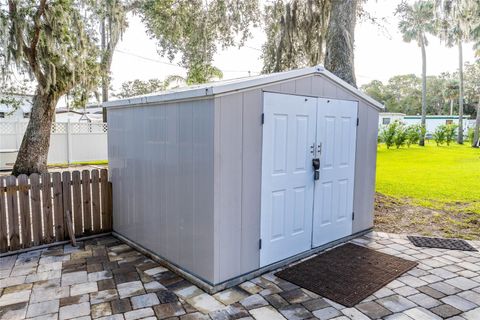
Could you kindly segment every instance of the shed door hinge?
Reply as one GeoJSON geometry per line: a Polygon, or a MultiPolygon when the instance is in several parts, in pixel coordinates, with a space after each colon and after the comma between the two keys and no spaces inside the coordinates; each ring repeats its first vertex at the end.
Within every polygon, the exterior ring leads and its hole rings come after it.
{"type": "Polygon", "coordinates": [[[359,124],[359,118],[357,116],[357,127],[359,124]]]}
{"type": "Polygon", "coordinates": [[[265,116],[263,112],[261,116],[261,124],[263,125],[265,120],[265,116]]]}
{"type": "Polygon", "coordinates": [[[355,217],[355,213],[353,212],[352,212],[352,219],[353,221],[355,217]]]}
{"type": "Polygon", "coordinates": [[[259,250],[263,249],[262,248],[262,239],[259,239],[259,250]]]}

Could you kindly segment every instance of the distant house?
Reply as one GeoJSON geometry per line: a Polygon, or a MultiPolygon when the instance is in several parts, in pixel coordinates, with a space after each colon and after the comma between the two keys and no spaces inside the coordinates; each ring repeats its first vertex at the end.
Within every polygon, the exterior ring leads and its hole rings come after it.
{"type": "Polygon", "coordinates": [[[55,117],[55,121],[58,122],[102,122],[103,120],[102,108],[96,105],[90,105],[83,109],[69,109],[64,107],[60,108],[57,108],[55,117]]]}
{"type": "MultiPolygon", "coordinates": [[[[400,121],[407,125],[420,124],[421,122],[421,115],[408,115],[401,113],[389,113],[385,112],[379,114],[379,128],[388,125],[396,120],[400,121]]],[[[438,126],[442,125],[453,124],[458,124],[459,115],[426,115],[426,128],[427,134],[433,134],[438,126]]],[[[463,124],[464,132],[466,133],[468,129],[474,125],[474,121],[471,120],[469,115],[464,115],[463,120],[463,124]]]]}
{"type": "MultiPolygon", "coordinates": [[[[102,107],[97,105],[89,105],[83,109],[71,109],[64,107],[57,107],[54,121],[57,122],[103,122],[102,107]]],[[[29,120],[32,106],[33,95],[12,95],[11,97],[18,101],[18,107],[14,107],[13,105],[0,103],[0,122],[21,122],[29,120]]]]}
{"type": "MultiPolygon", "coordinates": [[[[427,134],[433,134],[438,126],[443,125],[454,124],[458,124],[459,116],[457,115],[426,115],[426,128],[427,134]]],[[[403,121],[406,125],[419,124],[421,123],[421,115],[408,115],[404,117],[403,121]]],[[[463,115],[463,127],[465,134],[470,126],[470,115],[463,115]]]]}
{"type": "Polygon", "coordinates": [[[396,120],[398,120],[403,121],[403,120],[406,115],[402,113],[394,113],[386,112],[383,112],[379,113],[379,125],[380,129],[382,126],[388,125],[396,120]]]}
{"type": "Polygon", "coordinates": [[[5,104],[0,103],[0,121],[18,121],[23,120],[28,121],[31,112],[33,96],[31,95],[9,95],[8,98],[12,98],[16,100],[19,105],[18,107],[14,107],[13,105],[5,104]]]}

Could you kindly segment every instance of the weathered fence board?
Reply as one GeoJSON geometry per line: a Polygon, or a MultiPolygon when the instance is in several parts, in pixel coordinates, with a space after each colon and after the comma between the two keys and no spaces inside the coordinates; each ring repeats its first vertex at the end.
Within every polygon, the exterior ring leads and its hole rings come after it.
{"type": "Polygon", "coordinates": [[[9,228],[9,235],[10,247],[14,250],[20,249],[20,228],[18,212],[18,201],[16,189],[16,178],[10,175],[7,179],[7,216],[9,228]]]}
{"type": "Polygon", "coordinates": [[[110,195],[110,186],[108,180],[108,173],[106,169],[102,169],[100,172],[101,193],[102,201],[102,230],[111,230],[111,207],[109,197],[110,199],[109,193],[110,195]]]}
{"type": "Polygon", "coordinates": [[[23,174],[17,178],[18,182],[19,190],[20,217],[21,223],[22,247],[26,248],[31,246],[32,239],[31,234],[31,226],[30,205],[29,188],[28,177],[23,174]]]}
{"type": "Polygon", "coordinates": [[[53,192],[54,214],[54,225],[55,237],[56,241],[64,241],[64,225],[63,208],[62,177],[59,172],[52,173],[53,192]]]}
{"type": "Polygon", "coordinates": [[[82,212],[81,189],[81,179],[79,170],[72,172],[72,179],[73,187],[72,191],[73,207],[73,215],[74,215],[73,219],[75,236],[79,236],[83,233],[82,220],[82,212]]]}
{"type": "Polygon", "coordinates": [[[17,250],[68,239],[68,230],[66,222],[67,212],[72,216],[75,237],[111,231],[112,221],[112,213],[111,184],[108,180],[108,173],[107,169],[89,171],[88,170],[58,173],[33,174],[29,176],[24,175],[0,177],[0,253],[17,250]]]}
{"type": "Polygon", "coordinates": [[[100,178],[98,169],[91,172],[92,180],[92,202],[93,224],[93,228],[94,232],[99,232],[101,229],[101,218],[100,203],[101,205],[100,198],[100,193],[99,182],[100,178]]]}
{"type": "Polygon", "coordinates": [[[90,187],[91,182],[90,178],[90,174],[89,170],[83,170],[82,173],[82,194],[83,206],[84,228],[84,233],[86,234],[90,234],[92,233],[91,214],[91,210],[90,187]]]}
{"type": "Polygon", "coordinates": [[[40,192],[40,176],[37,174],[30,175],[31,193],[30,195],[31,199],[31,206],[32,208],[31,213],[32,219],[33,235],[34,245],[41,245],[43,236],[42,219],[41,203],[40,192]]]}

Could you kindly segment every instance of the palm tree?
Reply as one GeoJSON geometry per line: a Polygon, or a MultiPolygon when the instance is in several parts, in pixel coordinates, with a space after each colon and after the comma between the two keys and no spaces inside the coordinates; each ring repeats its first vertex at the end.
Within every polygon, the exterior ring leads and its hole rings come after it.
{"type": "Polygon", "coordinates": [[[478,7],[479,5],[477,0],[437,0],[436,4],[437,8],[437,14],[439,18],[439,29],[441,38],[448,47],[458,46],[459,86],[459,92],[458,96],[459,106],[459,117],[457,143],[463,144],[463,123],[464,101],[464,87],[463,64],[463,42],[471,40],[475,33],[478,26],[479,17],[478,16],[478,7]]]}
{"type": "Polygon", "coordinates": [[[454,99],[458,99],[458,95],[459,87],[458,82],[454,80],[450,80],[445,85],[443,94],[446,100],[449,100],[450,104],[450,115],[453,115],[454,103],[454,99]]]}
{"type": "MultiPolygon", "coordinates": [[[[426,47],[428,44],[426,33],[435,34],[434,5],[433,1],[416,1],[413,5],[403,2],[398,6],[396,12],[400,17],[399,28],[403,36],[403,40],[406,42],[416,41],[421,50],[422,58],[422,111],[421,124],[425,129],[426,111],[426,47]]],[[[419,142],[420,147],[425,145],[424,136],[423,135],[419,142]]]]}

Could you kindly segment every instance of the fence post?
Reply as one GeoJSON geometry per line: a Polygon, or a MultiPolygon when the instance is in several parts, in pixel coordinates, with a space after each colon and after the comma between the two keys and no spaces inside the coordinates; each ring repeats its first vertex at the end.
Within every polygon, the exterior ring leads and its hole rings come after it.
{"type": "Polygon", "coordinates": [[[71,156],[72,158],[72,150],[71,131],[71,124],[70,119],[68,119],[66,131],[67,133],[67,164],[70,165],[72,161],[71,156]]]}

